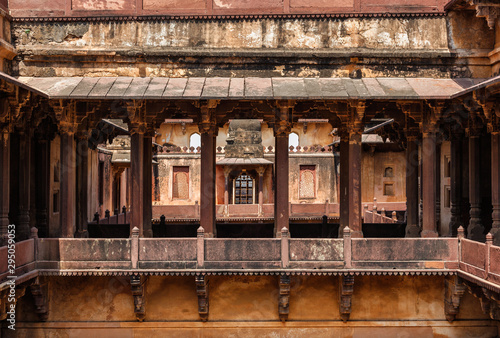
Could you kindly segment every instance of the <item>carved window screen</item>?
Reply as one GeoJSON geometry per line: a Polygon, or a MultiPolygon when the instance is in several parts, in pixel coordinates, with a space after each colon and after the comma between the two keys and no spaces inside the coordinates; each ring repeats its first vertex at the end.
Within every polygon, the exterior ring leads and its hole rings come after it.
{"type": "Polygon", "coordinates": [[[299,194],[299,198],[316,198],[316,165],[300,165],[300,173],[299,194]]]}
{"type": "Polygon", "coordinates": [[[247,174],[243,173],[234,180],[234,197],[233,204],[254,204],[254,182],[251,176],[247,174]]]}
{"type": "Polygon", "coordinates": [[[173,199],[189,199],[189,166],[173,166],[173,191],[172,193],[173,199]]]}

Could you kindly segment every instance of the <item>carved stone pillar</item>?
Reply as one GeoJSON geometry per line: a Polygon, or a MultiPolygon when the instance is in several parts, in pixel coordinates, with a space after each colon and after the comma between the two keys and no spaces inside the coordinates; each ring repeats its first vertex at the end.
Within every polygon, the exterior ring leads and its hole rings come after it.
{"type": "Polygon", "coordinates": [[[16,232],[16,238],[19,240],[23,240],[28,238],[30,233],[30,204],[31,164],[31,130],[28,128],[20,132],[19,143],[19,152],[18,156],[19,162],[19,170],[18,174],[19,180],[18,184],[19,192],[19,197],[18,224],[16,232]]]}
{"type": "Polygon", "coordinates": [[[202,121],[199,126],[201,134],[201,160],[200,205],[200,223],[208,237],[216,237],[216,148],[216,142],[217,128],[214,117],[212,115],[212,109],[206,106],[202,106],[202,121]]]}
{"type": "Polygon", "coordinates": [[[351,230],[351,237],[356,238],[363,237],[362,230],[362,223],[361,212],[362,208],[361,201],[361,162],[362,140],[362,127],[352,128],[349,133],[349,173],[350,175],[348,184],[349,184],[348,194],[349,204],[349,226],[351,230]]]}
{"type": "Polygon", "coordinates": [[[340,186],[339,190],[340,216],[339,239],[343,236],[343,229],[350,226],[349,223],[349,156],[349,134],[345,130],[340,133],[340,186]]]}
{"type": "Polygon", "coordinates": [[[152,169],[152,137],[151,132],[144,135],[143,162],[143,206],[143,236],[153,238],[152,225],[152,169]]]}
{"type": "Polygon", "coordinates": [[[469,134],[469,191],[470,213],[470,219],[467,233],[467,237],[470,239],[480,241],[484,241],[485,237],[484,231],[484,227],[481,221],[481,185],[480,187],[481,177],[480,165],[481,161],[480,150],[480,138],[478,134],[469,134]]]}
{"type": "Polygon", "coordinates": [[[225,166],[224,169],[225,186],[224,193],[224,215],[227,216],[229,215],[228,204],[229,206],[229,175],[231,171],[232,168],[229,166],[225,166]]]}
{"type": "Polygon", "coordinates": [[[0,245],[4,245],[6,239],[9,222],[9,210],[10,188],[10,133],[6,130],[1,130],[0,133],[0,245]]]}
{"type": "Polygon", "coordinates": [[[265,167],[261,166],[257,168],[257,172],[259,176],[258,199],[259,206],[258,215],[261,216],[263,215],[263,178],[265,171],[265,167]]]}
{"type": "Polygon", "coordinates": [[[76,126],[71,125],[61,124],[60,127],[60,135],[61,143],[60,150],[61,166],[60,193],[61,197],[60,201],[61,205],[60,210],[60,218],[61,236],[64,238],[70,238],[74,237],[75,231],[75,199],[76,177],[75,148],[75,136],[76,126]]]}
{"type": "Polygon", "coordinates": [[[36,193],[35,197],[36,211],[36,226],[40,237],[48,237],[48,214],[49,202],[50,166],[50,140],[38,138],[35,143],[35,158],[36,164],[35,177],[36,193]]]}
{"type": "Polygon", "coordinates": [[[462,203],[462,155],[463,147],[462,149],[463,134],[451,134],[450,161],[450,178],[451,188],[450,195],[451,217],[449,227],[449,236],[456,237],[458,228],[461,224],[462,210],[461,211],[462,203]]]}
{"type": "Polygon", "coordinates": [[[406,200],[407,218],[406,237],[420,237],[420,229],[418,221],[419,204],[418,193],[418,176],[419,162],[417,136],[412,135],[407,137],[406,162],[406,194],[407,202],[406,200]]]}
{"type": "Polygon", "coordinates": [[[491,132],[491,168],[492,204],[493,208],[492,217],[492,227],[490,232],[493,236],[493,244],[500,247],[500,130],[496,130],[491,132]]]}
{"type": "Polygon", "coordinates": [[[76,216],[77,228],[76,237],[81,238],[88,238],[88,164],[88,138],[86,133],[77,133],[77,139],[76,150],[77,154],[76,163],[77,168],[76,169],[77,176],[76,183],[76,216]]]}
{"type": "Polygon", "coordinates": [[[134,126],[133,128],[129,128],[131,133],[131,151],[130,186],[131,190],[130,199],[130,206],[132,215],[130,226],[132,230],[136,226],[139,230],[139,236],[144,237],[144,229],[143,225],[144,219],[144,191],[143,187],[144,179],[144,164],[145,159],[144,152],[144,131],[138,126],[134,126]]]}
{"type": "Polygon", "coordinates": [[[437,188],[436,157],[436,131],[432,126],[428,125],[425,129],[423,133],[422,158],[422,189],[423,211],[423,227],[421,235],[423,237],[437,237],[438,235],[436,228],[436,207],[435,207],[437,188]]]}
{"type": "Polygon", "coordinates": [[[282,227],[289,228],[289,148],[288,150],[289,141],[288,137],[291,129],[291,124],[289,121],[291,105],[278,103],[279,111],[274,129],[275,143],[275,188],[274,186],[275,194],[274,212],[275,224],[274,232],[277,238],[280,236],[282,227]]]}

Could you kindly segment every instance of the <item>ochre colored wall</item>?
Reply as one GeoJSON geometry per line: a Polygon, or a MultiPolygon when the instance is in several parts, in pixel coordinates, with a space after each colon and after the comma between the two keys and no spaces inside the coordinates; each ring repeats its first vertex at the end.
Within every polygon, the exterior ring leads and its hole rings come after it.
{"type": "MultiPolygon", "coordinates": [[[[246,335],[268,337],[282,336],[295,337],[310,335],[321,337],[341,336],[350,337],[384,337],[396,335],[414,336],[465,337],[479,336],[492,337],[498,335],[498,322],[490,321],[488,316],[482,313],[479,301],[467,292],[463,296],[457,320],[451,324],[446,321],[444,313],[444,276],[356,276],[355,280],[350,321],[342,323],[339,313],[339,276],[292,276],[289,309],[289,320],[285,323],[279,322],[278,309],[278,299],[279,293],[277,276],[208,276],[210,309],[208,323],[199,322],[197,298],[194,277],[172,277],[150,276],[146,283],[146,320],[142,323],[135,321],[133,299],[130,289],[128,277],[47,277],[50,303],[48,322],[37,323],[33,300],[29,292],[18,302],[17,337],[67,336],[84,337],[100,335],[126,337],[196,336],[211,337],[232,335],[237,336],[246,335]]],[[[10,333],[4,329],[2,333],[10,333]]]]}

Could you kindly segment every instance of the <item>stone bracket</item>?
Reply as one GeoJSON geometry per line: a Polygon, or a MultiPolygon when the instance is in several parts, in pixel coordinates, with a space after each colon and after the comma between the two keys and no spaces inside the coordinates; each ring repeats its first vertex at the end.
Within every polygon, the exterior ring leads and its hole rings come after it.
{"type": "Polygon", "coordinates": [[[468,281],[464,281],[467,288],[470,293],[475,297],[479,299],[483,313],[488,314],[492,320],[500,320],[500,294],[480,286],[468,281]]]}
{"type": "Polygon", "coordinates": [[[279,316],[281,321],[284,322],[288,319],[289,311],[290,284],[290,275],[280,275],[279,286],[279,316]]]}
{"type": "Polygon", "coordinates": [[[196,286],[196,290],[198,298],[198,310],[200,318],[204,323],[208,320],[209,310],[209,284],[204,275],[197,275],[195,278],[196,286]]]}
{"type": "Polygon", "coordinates": [[[12,304],[16,305],[18,300],[26,294],[26,290],[32,281],[28,281],[21,284],[15,286],[15,295],[11,293],[11,289],[10,287],[11,283],[15,283],[15,279],[11,279],[7,282],[7,286],[4,290],[0,291],[0,320],[5,320],[9,316],[16,316],[12,314],[13,313],[9,314],[10,306],[12,304]]]}
{"type": "Polygon", "coordinates": [[[132,275],[130,278],[131,289],[134,301],[134,312],[138,321],[142,322],[145,318],[145,299],[146,291],[145,293],[146,283],[146,279],[144,276],[136,275],[132,275]]]}
{"type": "Polygon", "coordinates": [[[349,319],[351,311],[354,282],[354,275],[344,275],[340,277],[340,293],[339,291],[340,299],[339,305],[340,307],[340,315],[343,322],[347,322],[349,319]]]}
{"type": "Polygon", "coordinates": [[[445,279],[445,290],[444,307],[446,319],[451,323],[455,320],[459,312],[460,302],[465,292],[466,288],[465,284],[462,282],[458,276],[450,276],[445,279]]]}
{"type": "Polygon", "coordinates": [[[38,278],[30,286],[30,290],[35,302],[36,312],[41,322],[42,321],[46,321],[48,318],[48,284],[46,283],[41,284],[38,278]]]}

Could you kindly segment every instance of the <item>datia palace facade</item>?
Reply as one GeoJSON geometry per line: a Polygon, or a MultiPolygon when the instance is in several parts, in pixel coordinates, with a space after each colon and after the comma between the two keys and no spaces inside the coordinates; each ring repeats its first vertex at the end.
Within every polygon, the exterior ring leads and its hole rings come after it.
{"type": "Polygon", "coordinates": [[[2,337],[304,337],[499,337],[500,324],[500,3],[495,0],[55,0],[0,0],[0,313],[2,337]]]}

